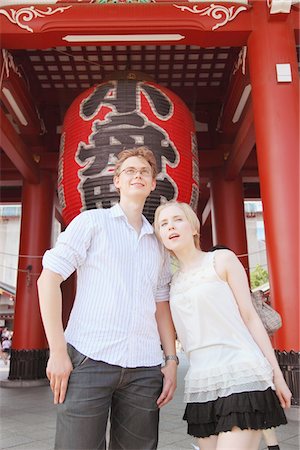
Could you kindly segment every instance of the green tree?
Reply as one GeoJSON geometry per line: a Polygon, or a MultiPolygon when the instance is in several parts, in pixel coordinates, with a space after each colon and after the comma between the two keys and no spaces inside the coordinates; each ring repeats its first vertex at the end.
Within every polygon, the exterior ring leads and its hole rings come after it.
{"type": "Polygon", "coordinates": [[[260,286],[264,284],[269,280],[269,276],[267,271],[259,264],[257,264],[254,270],[251,272],[250,277],[251,288],[253,289],[260,286]]]}

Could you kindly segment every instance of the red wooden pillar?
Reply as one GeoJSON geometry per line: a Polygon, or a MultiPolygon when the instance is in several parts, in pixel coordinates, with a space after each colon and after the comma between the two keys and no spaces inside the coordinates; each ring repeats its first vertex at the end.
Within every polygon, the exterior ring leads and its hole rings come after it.
{"type": "Polygon", "coordinates": [[[209,251],[212,246],[213,246],[212,233],[212,229],[210,221],[208,221],[203,225],[202,226],[200,232],[200,239],[201,249],[204,251],[209,251]]]}
{"type": "Polygon", "coordinates": [[[249,274],[249,269],[246,230],[245,223],[244,208],[243,185],[241,176],[229,181],[225,180],[223,168],[214,169],[210,183],[212,206],[212,223],[213,239],[214,245],[221,244],[228,247],[238,255],[246,255],[239,258],[249,274]]]}
{"type": "Polygon", "coordinates": [[[248,53],[252,91],[257,152],[260,180],[261,195],[264,208],[264,217],[272,300],[283,319],[283,326],[276,336],[276,346],[281,350],[292,350],[299,351],[299,261],[298,257],[299,247],[299,80],[294,33],[289,14],[281,14],[274,17],[270,16],[266,2],[253,2],[253,31],[248,40],[248,53]],[[293,81],[279,82],[276,75],[276,64],[290,64],[293,81]]]}
{"type": "Polygon", "coordinates": [[[14,330],[10,368],[9,379],[33,379],[44,378],[47,358],[47,345],[40,314],[36,282],[41,270],[41,256],[51,245],[51,236],[53,217],[54,184],[50,174],[42,172],[40,184],[31,184],[25,181],[23,187],[21,229],[17,285],[15,312],[14,330]]]}
{"type": "Polygon", "coordinates": [[[66,328],[68,321],[70,313],[72,309],[76,293],[76,272],[75,272],[61,284],[62,296],[63,301],[62,306],[62,316],[64,330],[66,328]]]}

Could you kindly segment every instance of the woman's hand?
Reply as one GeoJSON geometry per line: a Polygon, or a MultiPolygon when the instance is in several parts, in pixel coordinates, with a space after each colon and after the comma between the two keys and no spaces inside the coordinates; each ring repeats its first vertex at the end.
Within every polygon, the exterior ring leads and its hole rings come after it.
{"type": "Polygon", "coordinates": [[[274,374],[273,382],[274,380],[275,389],[282,408],[288,408],[291,406],[291,402],[292,394],[286,383],[282,374],[280,370],[274,374]]]}

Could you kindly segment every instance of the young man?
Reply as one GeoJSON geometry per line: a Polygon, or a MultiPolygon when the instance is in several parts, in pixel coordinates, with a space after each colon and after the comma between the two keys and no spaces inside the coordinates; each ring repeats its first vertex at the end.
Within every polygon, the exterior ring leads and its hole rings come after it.
{"type": "Polygon", "coordinates": [[[176,387],[176,366],[175,335],[168,302],[170,274],[167,260],[153,232],[152,227],[142,214],[145,200],[156,185],[156,166],[154,154],[144,146],[120,152],[115,169],[114,184],[120,192],[120,203],[111,208],[85,211],[77,216],[60,236],[55,247],[45,253],[43,260],[43,270],[38,282],[41,313],[50,349],[47,374],[58,410],[55,449],[106,449],[106,426],[110,410],[110,449],[148,450],[157,448],[159,409],[171,400],[176,387]],[[61,315],[62,303],[60,284],[77,269],[77,292],[67,327],[64,334],[61,315]],[[161,344],[166,358],[166,365],[161,369],[161,344]]]}

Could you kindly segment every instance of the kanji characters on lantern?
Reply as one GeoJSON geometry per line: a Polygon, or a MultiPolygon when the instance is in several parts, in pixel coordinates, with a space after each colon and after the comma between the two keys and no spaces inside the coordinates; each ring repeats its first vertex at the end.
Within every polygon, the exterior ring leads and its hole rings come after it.
{"type": "Polygon", "coordinates": [[[64,217],[67,224],[81,211],[100,207],[107,208],[118,202],[118,194],[113,183],[114,166],[116,155],[125,148],[144,145],[149,147],[155,155],[158,167],[157,186],[145,203],[144,214],[152,222],[155,209],[160,204],[162,199],[170,200],[174,198],[191,203],[196,209],[198,200],[199,181],[198,168],[198,155],[192,116],[185,105],[173,92],[150,81],[122,80],[111,80],[87,90],[74,101],[66,114],[61,142],[58,189],[64,217]]]}

